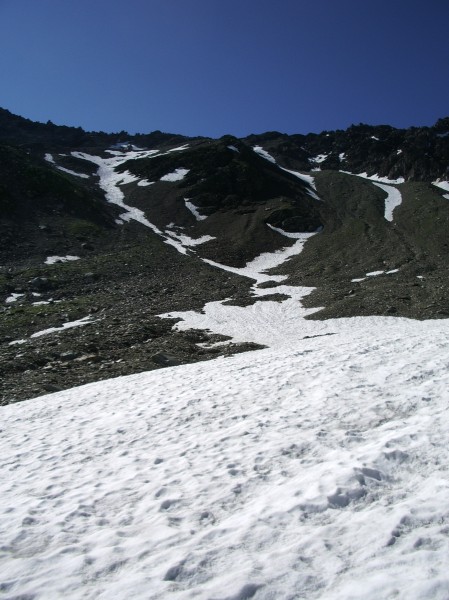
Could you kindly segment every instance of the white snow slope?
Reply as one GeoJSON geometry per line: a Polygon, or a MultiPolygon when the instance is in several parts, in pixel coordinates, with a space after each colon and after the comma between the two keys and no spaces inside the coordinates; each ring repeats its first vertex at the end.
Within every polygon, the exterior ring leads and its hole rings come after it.
{"type": "Polygon", "coordinates": [[[449,384],[448,322],[416,323],[394,318],[355,324],[342,335],[335,320],[336,335],[303,339],[290,346],[106,381],[2,408],[0,508],[0,597],[115,599],[198,598],[203,599],[366,599],[441,600],[449,598],[449,457],[447,408],[449,384]]]}
{"type": "MultiPolygon", "coordinates": [[[[215,302],[205,305],[203,313],[182,313],[178,328],[197,327],[270,346],[265,350],[105,381],[0,408],[0,598],[14,599],[215,600],[447,600],[449,596],[449,418],[449,320],[418,322],[390,316],[307,322],[300,300],[311,289],[280,285],[275,288],[257,287],[271,278],[265,270],[299,252],[307,241],[304,236],[282,252],[261,255],[238,272],[254,279],[253,294],[283,293],[289,298],[282,302],[262,301],[243,308],[215,302]]],[[[111,168],[101,181],[114,178],[111,168]]]]}

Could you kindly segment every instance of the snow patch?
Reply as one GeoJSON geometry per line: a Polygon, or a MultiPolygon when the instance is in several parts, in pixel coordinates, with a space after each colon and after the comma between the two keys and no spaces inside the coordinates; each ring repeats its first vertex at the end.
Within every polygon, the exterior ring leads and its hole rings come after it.
{"type": "Polygon", "coordinates": [[[80,256],[67,255],[65,256],[50,256],[46,258],[45,263],[45,264],[50,265],[58,263],[62,263],[67,262],[80,260],[80,256]]]}
{"type": "Polygon", "coordinates": [[[314,157],[310,158],[309,157],[309,162],[319,164],[323,162],[327,159],[329,155],[327,154],[321,154],[314,157]]]}
{"type": "Polygon", "coordinates": [[[206,219],[207,217],[200,214],[198,208],[191,202],[187,199],[185,199],[185,205],[188,210],[193,214],[197,221],[201,221],[206,219]]]}
{"type": "Polygon", "coordinates": [[[71,322],[64,323],[61,327],[55,327],[44,330],[39,331],[31,335],[30,338],[35,338],[51,334],[51,333],[58,332],[77,327],[85,326],[94,322],[94,321],[90,315],[81,319],[71,322]]]}
{"type": "Polygon", "coordinates": [[[183,179],[189,171],[189,169],[181,168],[177,168],[174,172],[167,174],[160,178],[160,181],[164,181],[171,182],[179,181],[183,179]]]}
{"type": "Polygon", "coordinates": [[[286,237],[294,239],[301,239],[304,234],[303,232],[288,232],[280,228],[275,227],[267,222],[267,226],[274,231],[286,237]]]}
{"type": "Polygon", "coordinates": [[[228,145],[230,146],[227,146],[227,148],[235,152],[239,153],[239,152],[238,148],[232,145],[228,145]]]}
{"type": "Polygon", "coordinates": [[[184,234],[180,234],[173,231],[165,231],[169,236],[177,240],[185,247],[191,247],[203,244],[211,240],[216,239],[215,237],[209,235],[205,235],[198,238],[192,238],[184,234]]]}
{"type": "Polygon", "coordinates": [[[10,296],[7,297],[5,301],[5,303],[10,304],[15,302],[19,300],[20,298],[25,296],[25,294],[21,293],[11,293],[10,296]]]}
{"type": "Polygon", "coordinates": [[[258,155],[272,163],[276,164],[276,161],[272,155],[271,155],[260,146],[255,146],[253,147],[253,151],[257,153],[258,155]]]}

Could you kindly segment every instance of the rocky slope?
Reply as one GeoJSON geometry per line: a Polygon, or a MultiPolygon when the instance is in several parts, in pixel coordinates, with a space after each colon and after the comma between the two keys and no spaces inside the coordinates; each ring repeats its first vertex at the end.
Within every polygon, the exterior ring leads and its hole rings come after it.
{"type": "Polygon", "coordinates": [[[1,300],[0,361],[2,403],[10,402],[104,378],[214,357],[252,348],[250,344],[217,346],[218,337],[203,331],[173,332],[173,321],[159,318],[160,313],[191,309],[200,310],[207,301],[224,299],[241,304],[252,303],[251,282],[240,269],[263,252],[272,252],[293,244],[297,235],[314,233],[301,252],[272,271],[272,275],[287,275],[289,284],[316,287],[305,300],[306,305],[324,307],[309,318],[383,314],[416,318],[443,318],[449,315],[447,266],[449,230],[449,189],[443,189],[449,177],[449,118],[439,120],[434,127],[399,130],[386,126],[356,125],[345,131],[290,136],[275,132],[239,139],[229,136],[216,140],[153,132],[147,135],[110,134],[32,122],[0,109],[0,296],[1,300]]]}

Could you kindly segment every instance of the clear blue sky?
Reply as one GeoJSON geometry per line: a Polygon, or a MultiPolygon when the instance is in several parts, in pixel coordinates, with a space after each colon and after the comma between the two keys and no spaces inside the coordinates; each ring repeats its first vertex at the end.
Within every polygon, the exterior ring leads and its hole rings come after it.
{"type": "Polygon", "coordinates": [[[216,137],[229,133],[239,136],[271,130],[295,133],[345,128],[353,123],[388,124],[398,127],[433,124],[438,117],[449,116],[449,0],[22,0],[0,0],[0,106],[30,119],[84,127],[90,130],[145,132],[156,130],[216,137]]]}

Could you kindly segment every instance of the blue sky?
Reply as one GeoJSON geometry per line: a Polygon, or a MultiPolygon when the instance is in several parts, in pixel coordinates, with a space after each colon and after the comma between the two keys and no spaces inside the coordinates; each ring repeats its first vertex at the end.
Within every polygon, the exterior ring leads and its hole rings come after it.
{"type": "Polygon", "coordinates": [[[90,130],[148,132],[157,129],[189,135],[219,136],[229,133],[239,136],[271,130],[295,133],[345,128],[353,123],[388,124],[398,127],[433,124],[439,117],[449,116],[449,4],[448,0],[9,0],[0,0],[0,106],[30,119],[84,127],[90,130]]]}

